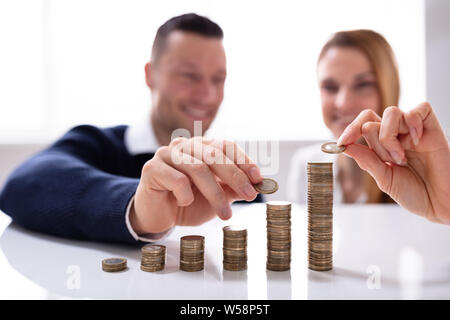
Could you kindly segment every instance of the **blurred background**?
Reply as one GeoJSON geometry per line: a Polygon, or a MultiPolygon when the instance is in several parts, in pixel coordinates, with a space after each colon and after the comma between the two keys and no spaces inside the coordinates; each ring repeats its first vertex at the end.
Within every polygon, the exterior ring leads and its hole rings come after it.
{"type": "Polygon", "coordinates": [[[398,59],[401,78],[401,108],[407,109],[424,100],[430,100],[449,129],[448,97],[450,38],[450,2],[446,0],[376,0],[262,1],[170,0],[164,1],[130,0],[0,0],[0,143],[48,142],[56,138],[74,125],[86,123],[102,126],[133,123],[150,110],[150,92],[144,82],[144,65],[149,60],[152,43],[158,27],[169,18],[182,13],[193,12],[207,16],[221,25],[225,34],[224,43],[226,51],[229,76],[226,83],[225,99],[219,114],[209,133],[214,136],[241,139],[318,140],[327,138],[329,134],[322,122],[316,76],[316,62],[321,47],[333,32],[346,29],[369,28],[381,33],[391,44],[398,59]],[[248,121],[255,114],[259,115],[257,121],[248,121]]]}
{"type": "Polygon", "coordinates": [[[306,1],[270,0],[266,1],[170,0],[163,1],[131,0],[0,0],[0,148],[1,152],[0,181],[16,160],[4,157],[22,157],[40,146],[51,142],[73,126],[86,123],[101,126],[132,124],[148,114],[150,107],[150,92],[145,83],[144,65],[150,58],[152,43],[158,27],[172,16],[189,12],[205,15],[220,24],[224,31],[228,73],[223,104],[209,134],[214,137],[242,140],[314,141],[327,139],[331,136],[322,121],[316,75],[316,63],[320,49],[333,32],[359,28],[372,29],[380,33],[390,42],[398,59],[401,81],[400,107],[407,111],[423,100],[431,101],[448,133],[450,128],[450,0],[326,0],[306,1]]]}

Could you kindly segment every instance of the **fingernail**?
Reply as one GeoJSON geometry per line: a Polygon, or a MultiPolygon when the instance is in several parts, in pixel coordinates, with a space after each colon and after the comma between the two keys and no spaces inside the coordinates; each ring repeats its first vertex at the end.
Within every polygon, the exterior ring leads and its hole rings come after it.
{"type": "Polygon", "coordinates": [[[262,179],[262,177],[260,173],[260,170],[258,168],[254,167],[252,168],[251,168],[249,172],[250,176],[253,180],[258,181],[262,179]]]}
{"type": "Polygon", "coordinates": [[[393,158],[396,163],[396,164],[401,165],[402,161],[402,159],[399,154],[395,151],[391,151],[390,153],[392,158],[393,158]]]}
{"type": "Polygon", "coordinates": [[[341,135],[337,141],[337,145],[340,146],[342,145],[343,135],[341,135]]]}
{"type": "Polygon", "coordinates": [[[248,183],[244,185],[243,189],[242,189],[244,194],[245,194],[247,198],[253,198],[255,196],[256,192],[253,186],[248,183]]]}
{"type": "Polygon", "coordinates": [[[413,127],[411,127],[410,130],[410,134],[414,144],[415,145],[417,146],[419,142],[418,133],[417,135],[417,130],[413,127]]]}
{"type": "Polygon", "coordinates": [[[231,218],[232,212],[231,208],[229,204],[228,204],[221,210],[221,214],[222,218],[227,219],[231,218]]]}

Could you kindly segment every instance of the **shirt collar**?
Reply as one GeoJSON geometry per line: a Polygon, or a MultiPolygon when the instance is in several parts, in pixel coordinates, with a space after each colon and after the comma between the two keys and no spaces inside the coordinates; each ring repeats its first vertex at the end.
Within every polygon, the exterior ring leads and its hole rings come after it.
{"type": "Polygon", "coordinates": [[[125,132],[124,141],[129,154],[131,155],[135,155],[147,153],[155,153],[160,146],[157,140],[149,117],[145,117],[144,121],[141,121],[133,125],[128,126],[125,132]]]}

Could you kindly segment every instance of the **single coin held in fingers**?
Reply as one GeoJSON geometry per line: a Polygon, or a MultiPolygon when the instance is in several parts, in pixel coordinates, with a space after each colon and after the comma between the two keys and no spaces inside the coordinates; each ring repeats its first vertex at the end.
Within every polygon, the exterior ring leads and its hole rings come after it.
{"type": "Polygon", "coordinates": [[[332,154],[336,154],[341,153],[345,151],[346,147],[342,145],[343,146],[338,146],[336,142],[330,142],[322,144],[321,149],[323,152],[332,154]]]}
{"type": "Polygon", "coordinates": [[[264,194],[270,194],[276,192],[278,189],[278,184],[275,180],[267,178],[265,178],[259,183],[254,185],[255,188],[257,192],[264,194]]]}

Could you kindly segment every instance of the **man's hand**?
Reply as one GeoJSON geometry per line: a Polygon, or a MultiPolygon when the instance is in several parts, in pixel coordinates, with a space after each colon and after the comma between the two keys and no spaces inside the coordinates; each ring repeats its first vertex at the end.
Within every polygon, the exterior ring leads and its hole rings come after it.
{"type": "Polygon", "coordinates": [[[338,145],[346,145],[345,154],[353,158],[363,170],[367,170],[376,181],[380,189],[388,194],[403,207],[410,211],[423,216],[432,221],[441,223],[450,224],[450,149],[448,140],[436,117],[429,103],[423,103],[406,113],[395,107],[390,107],[385,110],[381,119],[374,111],[364,110],[358,116],[345,130],[338,141],[338,145]],[[362,136],[365,138],[369,147],[354,143],[362,136]]]}
{"type": "Polygon", "coordinates": [[[231,142],[207,139],[199,137],[189,139],[179,138],[172,141],[169,146],[159,148],[154,157],[144,165],[130,214],[130,222],[134,230],[139,234],[163,232],[176,225],[199,225],[211,219],[217,215],[224,220],[229,219],[232,215],[230,203],[237,200],[245,200],[250,201],[256,198],[257,193],[252,184],[261,182],[262,177],[259,169],[237,145],[231,142]]]}

